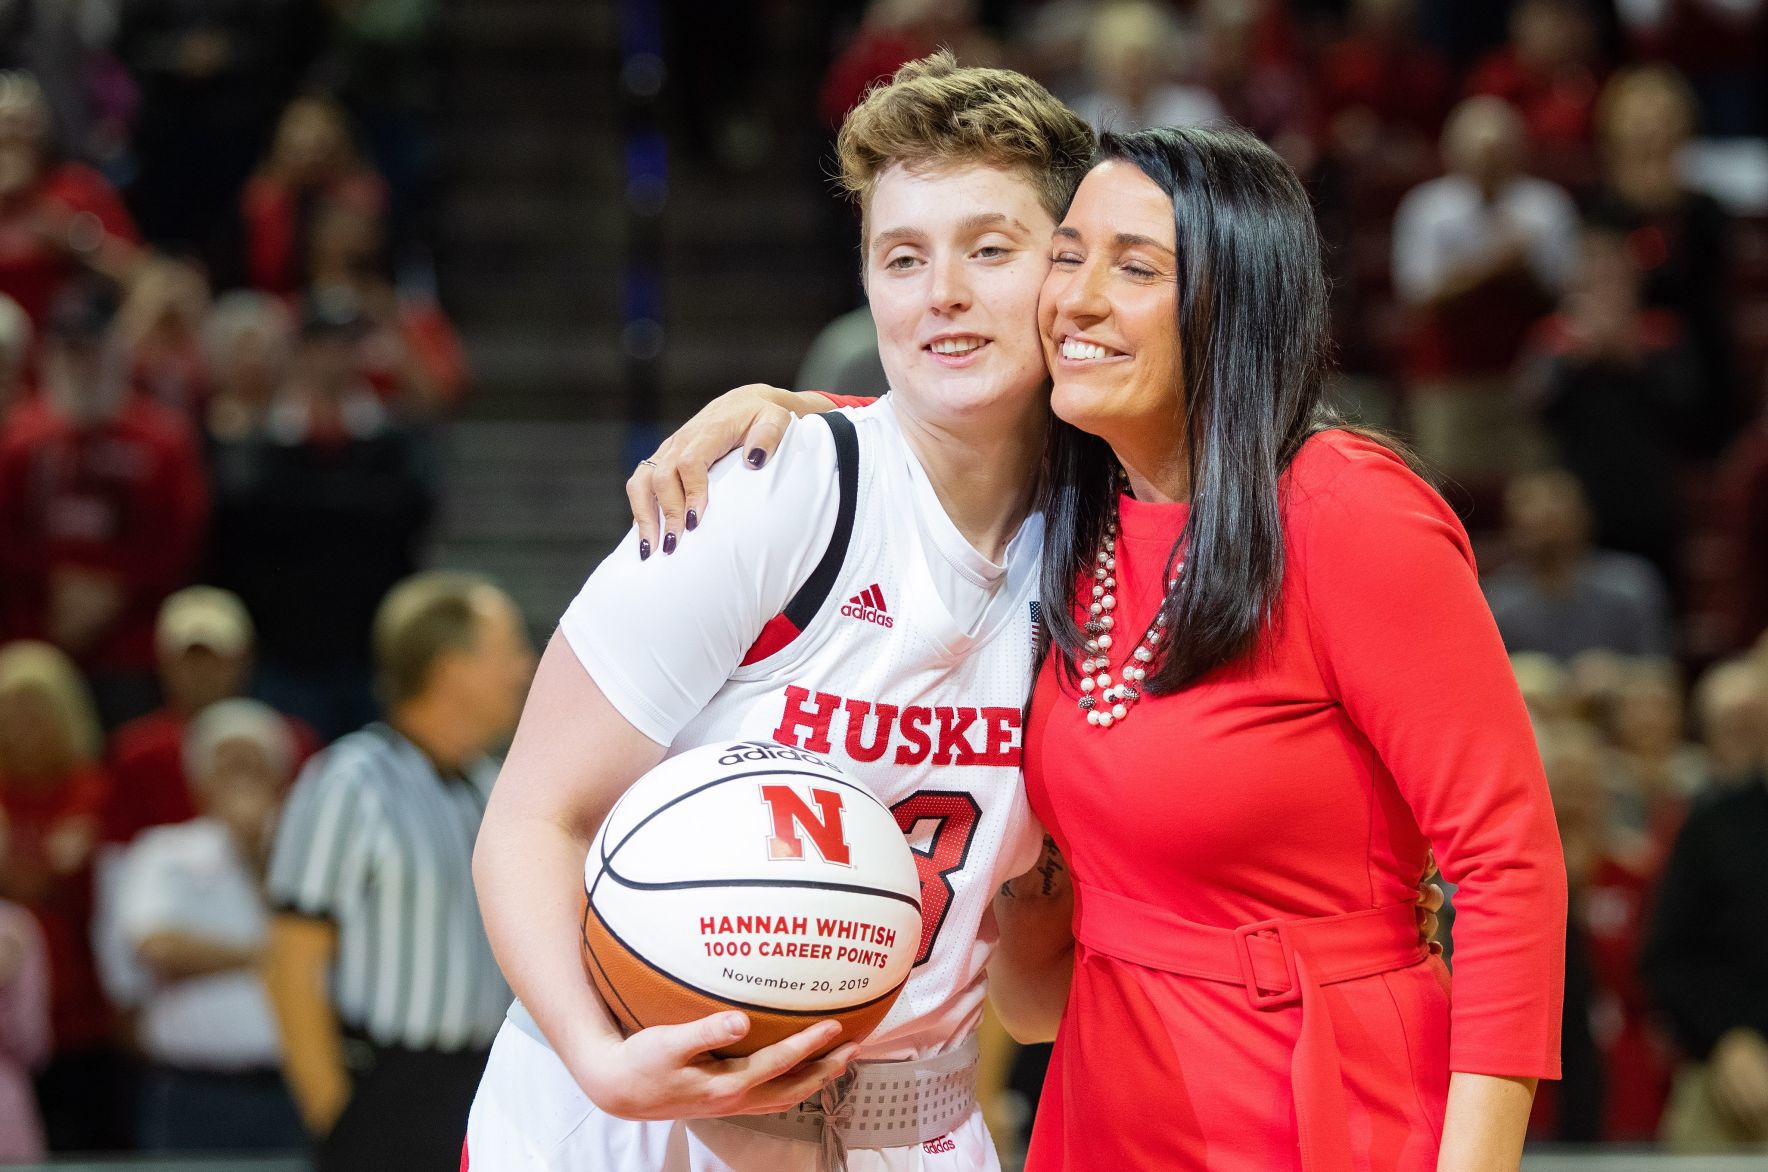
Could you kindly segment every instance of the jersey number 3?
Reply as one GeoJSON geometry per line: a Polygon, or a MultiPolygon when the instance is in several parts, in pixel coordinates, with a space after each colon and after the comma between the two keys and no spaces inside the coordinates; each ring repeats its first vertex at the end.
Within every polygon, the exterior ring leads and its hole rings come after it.
{"type": "Polygon", "coordinates": [[[928,961],[955,896],[950,876],[964,866],[980,819],[980,809],[974,797],[966,791],[921,791],[895,804],[890,808],[914,855],[920,884],[923,931],[914,963],[916,967],[928,961]]]}

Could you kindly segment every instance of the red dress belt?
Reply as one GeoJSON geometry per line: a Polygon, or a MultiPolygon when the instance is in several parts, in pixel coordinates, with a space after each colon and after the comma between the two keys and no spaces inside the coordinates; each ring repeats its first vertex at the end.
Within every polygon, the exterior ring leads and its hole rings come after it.
{"type": "Polygon", "coordinates": [[[1328,917],[1266,920],[1230,929],[1190,922],[1163,908],[1078,881],[1074,936],[1089,949],[1116,959],[1193,978],[1242,986],[1255,1012],[1299,1006],[1302,1025],[1291,1063],[1291,1078],[1304,1172],[1350,1172],[1354,1169],[1339,1054],[1328,1004],[1319,992],[1320,987],[1410,967],[1431,954],[1420,940],[1414,902],[1328,917]]]}

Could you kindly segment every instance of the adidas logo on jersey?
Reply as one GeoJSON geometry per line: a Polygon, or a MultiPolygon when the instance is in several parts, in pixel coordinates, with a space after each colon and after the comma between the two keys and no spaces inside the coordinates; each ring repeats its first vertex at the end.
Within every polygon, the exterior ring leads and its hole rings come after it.
{"type": "Polygon", "coordinates": [[[893,619],[890,615],[880,586],[875,583],[864,591],[852,597],[840,610],[841,615],[877,624],[887,629],[893,627],[893,619]]]}

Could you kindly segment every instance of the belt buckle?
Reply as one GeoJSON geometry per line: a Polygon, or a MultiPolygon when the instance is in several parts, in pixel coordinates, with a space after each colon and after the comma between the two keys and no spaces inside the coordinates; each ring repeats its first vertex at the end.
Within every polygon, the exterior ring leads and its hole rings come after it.
{"type": "Polygon", "coordinates": [[[1246,993],[1252,1006],[1260,1011],[1299,1002],[1301,994],[1289,924],[1286,920],[1274,919],[1239,926],[1233,930],[1234,946],[1246,993]],[[1272,931],[1281,949],[1288,980],[1287,988],[1277,992],[1264,992],[1259,985],[1249,942],[1252,936],[1272,931]]]}

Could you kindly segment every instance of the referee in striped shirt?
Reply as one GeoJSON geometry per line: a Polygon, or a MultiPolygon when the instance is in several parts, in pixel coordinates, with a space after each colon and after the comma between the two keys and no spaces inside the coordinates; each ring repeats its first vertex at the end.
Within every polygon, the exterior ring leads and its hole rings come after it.
{"type": "Polygon", "coordinates": [[[482,928],[470,870],[473,845],[496,769],[486,753],[512,731],[535,663],[515,605],[487,581],[467,574],[418,574],[392,589],[376,616],[373,642],[387,718],[339,739],[307,767],[292,791],[276,835],[268,880],[274,918],[266,979],[283,1034],[287,1078],[310,1130],[318,1137],[318,1172],[456,1169],[468,1111],[489,1048],[511,999],[482,928]]]}

